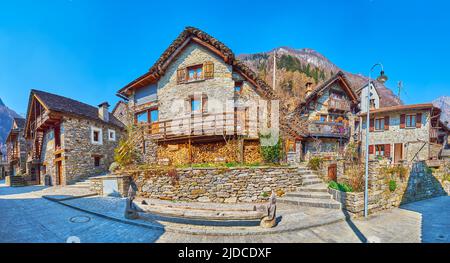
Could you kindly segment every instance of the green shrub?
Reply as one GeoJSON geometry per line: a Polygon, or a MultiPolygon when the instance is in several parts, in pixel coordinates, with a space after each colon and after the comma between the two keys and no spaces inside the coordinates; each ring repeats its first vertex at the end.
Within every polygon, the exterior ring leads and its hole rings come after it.
{"type": "Polygon", "coordinates": [[[269,197],[269,193],[267,192],[263,192],[262,191],[261,196],[265,198],[268,197],[269,197]]]}
{"type": "Polygon", "coordinates": [[[334,181],[330,181],[328,185],[330,188],[344,192],[353,192],[353,191],[352,187],[344,183],[338,183],[334,181]]]}
{"type": "Polygon", "coordinates": [[[389,183],[389,189],[392,193],[393,192],[396,190],[397,184],[396,186],[396,181],[394,180],[390,180],[389,183]]]}
{"type": "Polygon", "coordinates": [[[265,163],[277,163],[281,160],[283,156],[282,149],[282,142],[280,137],[279,137],[277,142],[273,145],[267,145],[266,144],[261,142],[267,142],[273,139],[273,137],[272,133],[266,134],[268,135],[259,134],[261,144],[260,151],[265,163]]]}
{"type": "Polygon", "coordinates": [[[320,167],[323,162],[323,158],[319,157],[314,157],[310,159],[308,163],[308,167],[313,170],[319,170],[320,167]]]}

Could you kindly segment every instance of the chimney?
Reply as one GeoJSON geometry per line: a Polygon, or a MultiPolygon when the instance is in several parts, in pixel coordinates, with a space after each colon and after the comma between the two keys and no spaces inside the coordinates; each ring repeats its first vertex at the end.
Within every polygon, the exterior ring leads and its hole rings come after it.
{"type": "Polygon", "coordinates": [[[108,102],[104,102],[100,104],[99,103],[98,108],[99,106],[98,111],[99,118],[106,122],[109,122],[109,113],[108,109],[110,105],[109,106],[108,102]]]}

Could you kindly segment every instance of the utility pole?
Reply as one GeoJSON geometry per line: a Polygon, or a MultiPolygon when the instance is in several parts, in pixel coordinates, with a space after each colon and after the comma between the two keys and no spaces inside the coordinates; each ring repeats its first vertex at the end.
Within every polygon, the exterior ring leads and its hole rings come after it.
{"type": "Polygon", "coordinates": [[[273,83],[272,87],[274,91],[276,88],[276,50],[275,48],[274,53],[273,69],[273,83]]]}
{"type": "Polygon", "coordinates": [[[398,97],[400,101],[401,91],[401,90],[403,86],[403,82],[402,81],[398,81],[398,97]]]}

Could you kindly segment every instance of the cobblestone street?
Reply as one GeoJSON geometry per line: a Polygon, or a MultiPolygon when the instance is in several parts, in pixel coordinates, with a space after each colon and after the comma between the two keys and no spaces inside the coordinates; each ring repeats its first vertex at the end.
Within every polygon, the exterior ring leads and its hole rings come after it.
{"type": "Polygon", "coordinates": [[[352,222],[342,221],[337,223],[296,231],[274,234],[239,236],[212,236],[181,234],[174,232],[154,229],[133,225],[84,212],[41,198],[55,189],[38,186],[33,186],[18,188],[7,187],[0,180],[0,242],[65,242],[71,236],[76,236],[83,242],[232,242],[277,242],[395,242],[450,242],[450,197],[441,197],[406,205],[401,209],[394,209],[372,216],[367,220],[359,219],[352,222]]]}

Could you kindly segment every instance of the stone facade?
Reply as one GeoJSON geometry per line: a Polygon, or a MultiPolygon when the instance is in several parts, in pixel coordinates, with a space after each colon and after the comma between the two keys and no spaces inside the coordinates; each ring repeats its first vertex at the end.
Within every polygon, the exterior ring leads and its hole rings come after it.
{"type": "MultiPolygon", "coordinates": [[[[412,162],[414,157],[416,156],[416,160],[428,160],[430,156],[430,110],[406,110],[399,112],[375,113],[370,118],[382,118],[389,117],[389,130],[378,130],[374,129],[374,132],[370,132],[369,141],[369,145],[383,145],[390,144],[390,155],[392,159],[394,155],[394,144],[402,144],[402,159],[408,162],[412,162]],[[417,113],[421,113],[421,127],[410,127],[400,128],[400,114],[411,114],[416,115],[417,113]]],[[[366,120],[365,116],[361,116],[361,121],[363,124],[361,133],[362,153],[364,156],[366,129],[365,131],[366,124],[366,120]]],[[[375,152],[369,156],[373,159],[375,156],[375,152]]]]}
{"type": "MultiPolygon", "coordinates": [[[[448,181],[444,181],[444,176],[445,172],[442,170],[430,171],[426,166],[424,162],[419,162],[415,163],[404,178],[400,178],[396,176],[391,177],[383,172],[383,168],[389,167],[387,165],[375,160],[370,162],[369,167],[369,214],[399,206],[403,204],[448,194],[446,187],[448,181]],[[396,181],[396,187],[394,191],[389,190],[389,184],[390,180],[396,181]]],[[[344,208],[353,216],[362,216],[364,211],[364,192],[343,192],[333,189],[328,190],[333,195],[334,199],[342,203],[344,208]]]]}
{"type": "Polygon", "coordinates": [[[101,196],[107,195],[103,192],[104,188],[104,181],[107,180],[115,180],[117,183],[118,191],[118,195],[120,195],[120,197],[126,197],[128,196],[129,186],[130,188],[131,177],[126,175],[122,176],[123,175],[107,175],[109,176],[94,177],[89,179],[90,183],[90,189],[91,191],[96,193],[101,196]]]}
{"type": "Polygon", "coordinates": [[[202,168],[176,169],[176,176],[172,177],[168,176],[169,171],[153,170],[149,170],[127,171],[126,173],[131,175],[138,188],[138,195],[143,197],[164,199],[169,200],[228,203],[245,202],[262,202],[268,200],[272,190],[280,195],[290,191],[294,191],[302,182],[301,175],[298,173],[296,168],[287,167],[271,168],[202,168]]]}
{"type": "Polygon", "coordinates": [[[63,184],[61,185],[71,184],[83,178],[107,172],[110,165],[114,160],[114,150],[118,145],[119,140],[123,135],[123,131],[117,126],[104,123],[83,118],[64,116],[61,122],[60,127],[61,133],[60,137],[61,143],[61,150],[55,150],[55,135],[54,130],[47,130],[44,137],[44,146],[41,152],[41,158],[43,165],[41,171],[46,173],[41,175],[41,184],[45,184],[45,177],[50,175],[52,184],[63,184]],[[91,128],[99,128],[102,132],[100,145],[92,142],[91,128]],[[61,160],[62,173],[61,180],[57,178],[56,160],[61,160]],[[115,139],[110,139],[108,134],[111,130],[115,132],[115,139]],[[95,166],[94,158],[99,156],[100,160],[99,166],[95,166]]]}
{"type": "Polygon", "coordinates": [[[316,98],[308,102],[304,107],[305,107],[304,111],[307,112],[307,118],[310,123],[309,128],[310,138],[306,138],[303,142],[304,146],[303,151],[303,156],[305,160],[309,160],[313,156],[321,155],[322,156],[333,156],[337,154],[341,148],[353,139],[351,135],[355,133],[355,120],[357,119],[352,102],[349,96],[338,81],[336,81],[314,96],[316,96],[316,98]],[[342,97],[336,101],[349,104],[347,110],[330,111],[332,91],[338,92],[342,97]],[[312,137],[319,139],[321,143],[319,150],[315,141],[312,137]]]}
{"type": "MultiPolygon", "coordinates": [[[[258,116],[264,116],[262,107],[268,105],[257,92],[252,84],[245,80],[243,76],[233,70],[233,66],[228,64],[220,57],[201,45],[191,42],[171,62],[165,73],[157,82],[156,96],[150,87],[153,83],[140,89],[148,90],[147,99],[141,92],[138,97],[136,91],[130,96],[129,107],[134,114],[150,109],[158,109],[159,121],[164,121],[182,118],[191,118],[191,111],[189,98],[207,96],[207,104],[204,114],[219,114],[225,112],[233,113],[235,108],[244,110],[248,109],[245,118],[256,121],[249,123],[249,133],[245,138],[254,140],[244,142],[245,162],[253,163],[263,161],[259,152],[258,132],[256,120],[258,116]],[[202,64],[206,62],[212,62],[214,66],[214,78],[177,83],[177,69],[202,64]],[[241,93],[235,94],[235,82],[242,82],[241,93]]],[[[187,140],[179,142],[163,142],[155,143],[147,135],[144,142],[145,151],[142,144],[137,146],[142,150],[144,163],[157,163],[162,159],[169,159],[168,162],[174,164],[184,164],[190,162],[188,155],[187,140]]],[[[221,158],[231,162],[240,161],[233,155],[223,155],[230,151],[229,144],[225,145],[219,137],[216,142],[196,143],[195,138],[192,142],[192,162],[215,162],[221,158]],[[195,154],[206,150],[212,154],[206,158],[200,154],[195,154]]],[[[266,127],[268,119],[259,118],[260,124],[266,127]]],[[[228,128],[233,132],[233,126],[228,128]]]]}

